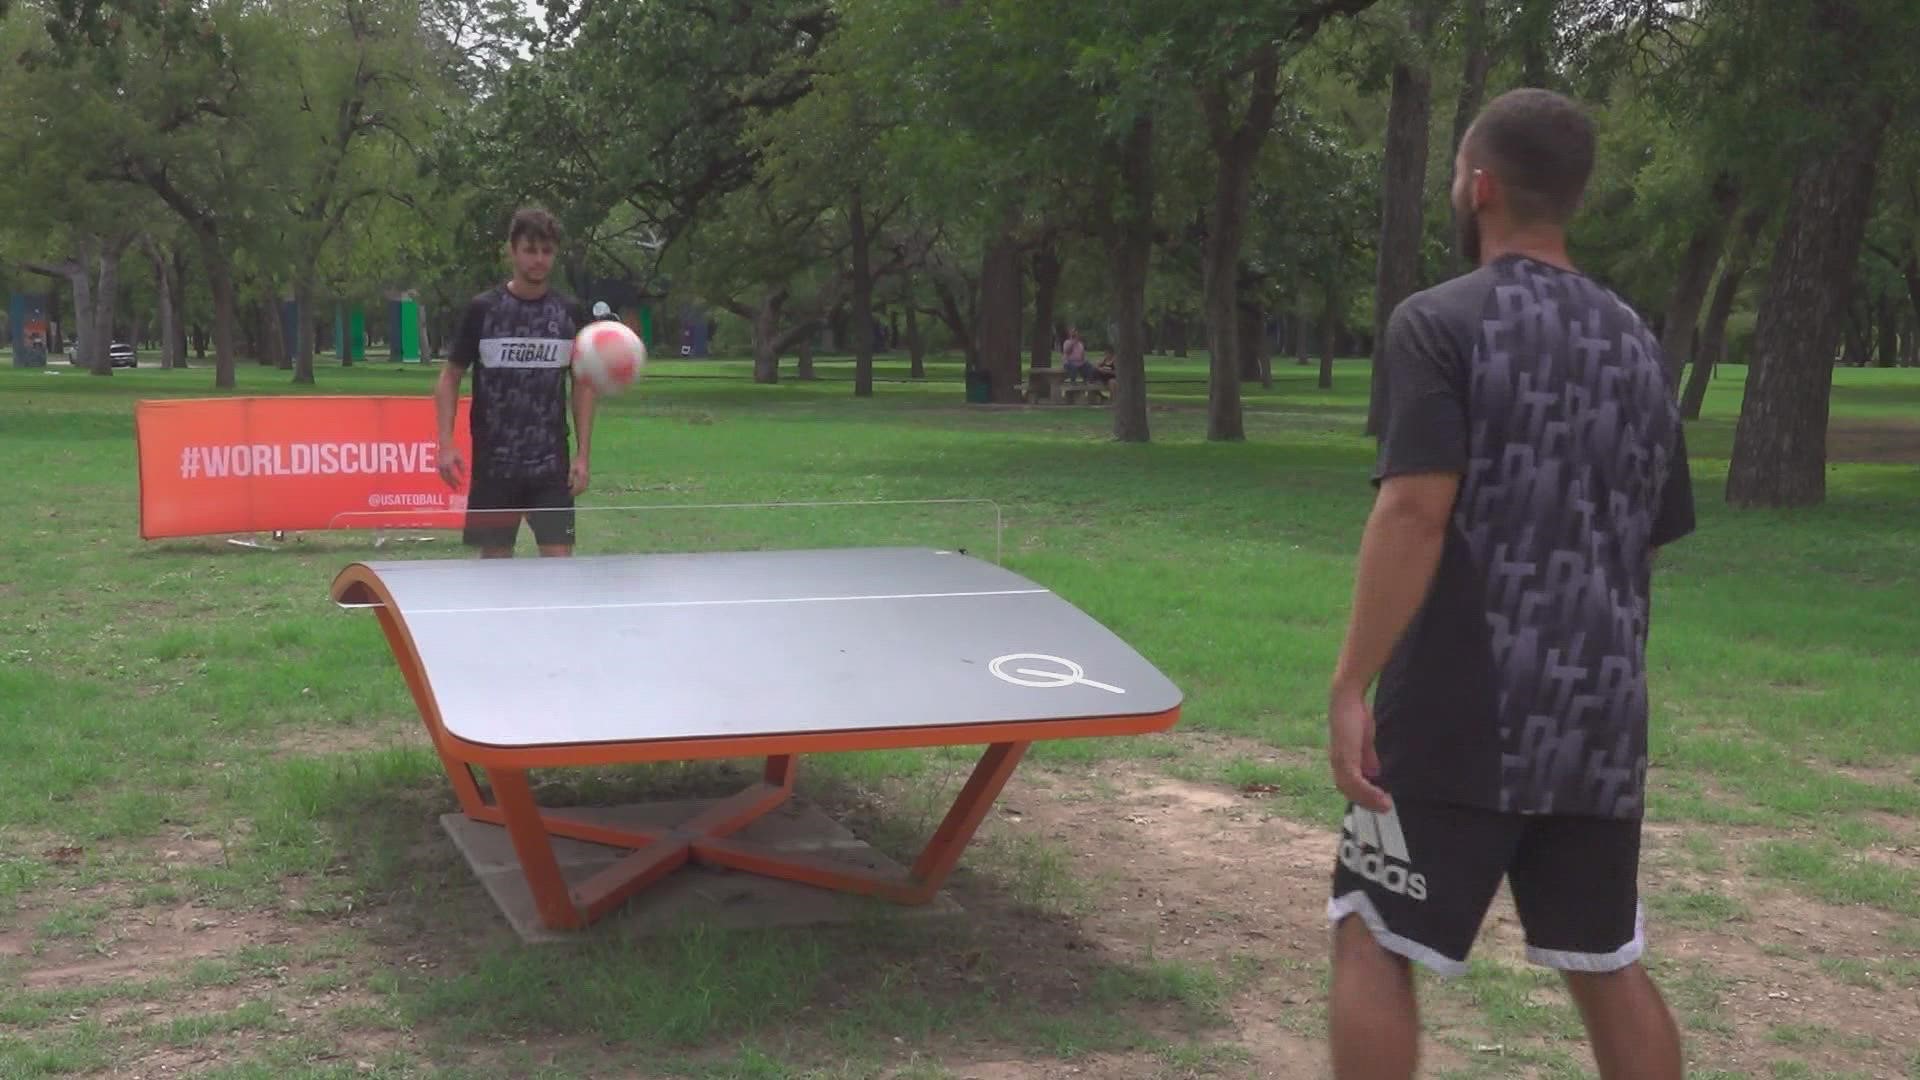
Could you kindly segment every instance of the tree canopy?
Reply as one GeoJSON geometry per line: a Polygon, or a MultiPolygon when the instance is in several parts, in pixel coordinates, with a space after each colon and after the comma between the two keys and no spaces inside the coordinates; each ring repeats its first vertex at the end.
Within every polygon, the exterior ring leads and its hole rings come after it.
{"type": "Polygon", "coordinates": [[[244,355],[310,381],[334,311],[412,295],[429,308],[430,340],[445,340],[461,299],[500,273],[504,223],[517,205],[542,203],[564,222],[563,272],[571,287],[649,307],[665,327],[684,317],[728,319],[761,382],[778,381],[783,358],[831,347],[855,356],[855,393],[875,394],[872,357],[905,315],[916,369],[926,346],[955,348],[1000,401],[1018,401],[1070,321],[1116,357],[1115,437],[1148,440],[1145,379],[1155,353],[1209,349],[1209,438],[1242,438],[1240,384],[1270,378],[1274,352],[1368,354],[1394,303],[1458,271],[1447,192],[1455,144],[1483,102],[1514,86],[1552,86],[1583,101],[1600,123],[1601,158],[1572,237],[1577,260],[1654,322],[1688,411],[1719,364],[1749,370],[1726,497],[1737,505],[1795,505],[1823,499],[1827,388],[1834,365],[1920,360],[1920,138],[1897,120],[1920,106],[1920,77],[1901,44],[1920,41],[1920,7],[1905,0],[1287,0],[770,0],[557,0],[536,11],[502,0],[1,0],[0,263],[12,288],[54,287],[86,363],[107,375],[105,342],[134,332],[165,339],[169,364],[212,348],[219,387],[244,355]],[[281,310],[299,311],[294,341],[280,342],[281,310]]]}

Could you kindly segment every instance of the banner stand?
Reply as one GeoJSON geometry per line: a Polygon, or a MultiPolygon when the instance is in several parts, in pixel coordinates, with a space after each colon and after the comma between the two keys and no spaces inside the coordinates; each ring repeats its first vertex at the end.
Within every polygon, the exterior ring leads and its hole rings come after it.
{"type": "MultiPolygon", "coordinates": [[[[295,533],[332,528],[336,515],[372,509],[385,512],[384,526],[401,529],[436,529],[464,521],[467,492],[449,488],[438,475],[435,406],[428,396],[318,396],[143,400],[134,409],[142,539],[227,536],[231,545],[269,551],[295,533]]],[[[455,422],[456,445],[471,459],[468,417],[470,398],[461,398],[455,422]]]]}

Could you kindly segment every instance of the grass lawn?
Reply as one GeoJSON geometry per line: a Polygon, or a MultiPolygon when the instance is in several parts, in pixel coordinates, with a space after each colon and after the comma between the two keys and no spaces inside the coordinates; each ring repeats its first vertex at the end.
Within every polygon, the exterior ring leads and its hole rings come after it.
{"type": "MultiPolygon", "coordinates": [[[[956,363],[944,358],[922,384],[885,362],[874,399],[854,400],[845,363],[821,361],[819,382],[753,386],[745,362],[657,363],[641,391],[603,404],[588,506],[987,498],[1004,514],[1002,560],[1098,617],[1169,674],[1188,696],[1182,724],[1167,737],[1037,747],[952,884],[964,919],[752,934],[682,933],[529,949],[507,931],[434,821],[454,804],[373,619],[333,609],[325,587],[341,564],[376,554],[363,533],[307,534],[270,553],[207,540],[140,541],[130,411],[136,398],[211,395],[211,371],[0,371],[0,791],[0,1075],[893,1077],[1317,1075],[1324,969],[1320,908],[1338,803],[1322,767],[1324,684],[1338,647],[1369,490],[1362,362],[1342,362],[1331,393],[1283,360],[1273,390],[1247,387],[1247,442],[1204,442],[1205,361],[1151,358],[1153,443],[1114,444],[1104,408],[967,408],[956,363]]],[[[1653,966],[1684,1019],[1699,1076],[1920,1076],[1920,721],[1920,371],[1839,371],[1828,504],[1815,510],[1733,513],[1720,502],[1742,373],[1730,370],[1690,430],[1701,530],[1661,560],[1652,647],[1655,762],[1647,861],[1653,966]]],[[[1433,1076],[1582,1076],[1592,1071],[1566,998],[1510,948],[1489,946],[1465,980],[1428,982],[1433,1076]]],[[[965,506],[582,514],[582,551],[864,542],[987,545],[996,538],[986,510],[965,506]]],[[[861,754],[804,763],[800,788],[885,848],[899,845],[964,775],[965,754],[861,754]]],[[[619,800],[714,783],[713,771],[665,767],[544,776],[543,799],[619,800]]],[[[379,364],[322,369],[320,392],[428,394],[432,371],[379,364]]],[[[284,373],[242,365],[242,392],[291,393],[284,373]]],[[[445,538],[408,555],[460,555],[445,538]]]]}

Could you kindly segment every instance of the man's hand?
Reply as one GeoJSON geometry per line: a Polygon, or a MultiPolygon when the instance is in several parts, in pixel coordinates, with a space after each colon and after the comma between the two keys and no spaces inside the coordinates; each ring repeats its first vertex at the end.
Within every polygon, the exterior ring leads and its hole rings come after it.
{"type": "Polygon", "coordinates": [[[1340,791],[1355,804],[1367,809],[1384,812],[1392,808],[1391,797],[1371,781],[1381,771],[1374,745],[1375,724],[1373,714],[1363,691],[1336,687],[1331,697],[1329,709],[1329,754],[1334,780],[1340,791]]]}
{"type": "Polygon", "coordinates": [[[576,497],[584,493],[588,488],[590,480],[590,472],[588,460],[583,456],[576,456],[571,465],[569,475],[569,483],[571,494],[576,497]]]}
{"type": "Polygon", "coordinates": [[[453,445],[443,445],[438,452],[438,471],[440,476],[449,486],[457,489],[465,483],[467,478],[467,464],[459,448],[453,445]]]}

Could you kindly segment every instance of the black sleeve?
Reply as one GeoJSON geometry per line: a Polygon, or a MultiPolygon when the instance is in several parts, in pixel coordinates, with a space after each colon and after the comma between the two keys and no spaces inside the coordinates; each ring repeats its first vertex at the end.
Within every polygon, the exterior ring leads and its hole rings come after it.
{"type": "Polygon", "coordinates": [[[1660,493],[1659,502],[1649,542],[1657,548],[1678,540],[1693,532],[1696,526],[1694,498],[1683,427],[1676,427],[1674,449],[1667,476],[1660,493]]]}
{"type": "Polygon", "coordinates": [[[1399,475],[1440,472],[1464,473],[1468,467],[1469,446],[1466,392],[1466,362],[1455,339],[1436,313],[1424,311],[1407,302],[1398,307],[1389,320],[1383,352],[1384,408],[1374,483],[1399,475]]]}
{"type": "Polygon", "coordinates": [[[483,301],[477,298],[470,302],[458,328],[448,354],[448,363],[463,370],[477,362],[479,355],[479,343],[485,310],[483,301]]]}

